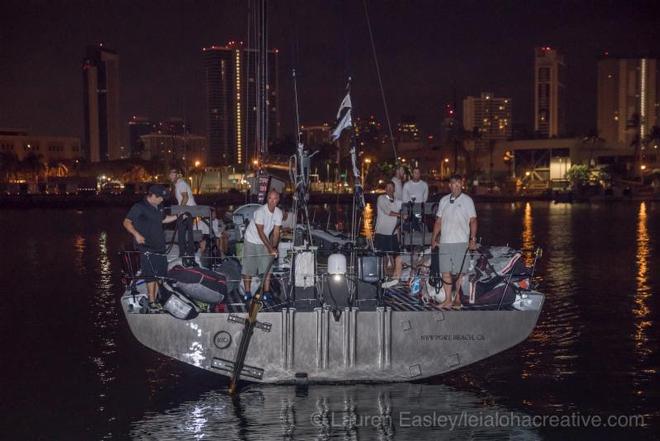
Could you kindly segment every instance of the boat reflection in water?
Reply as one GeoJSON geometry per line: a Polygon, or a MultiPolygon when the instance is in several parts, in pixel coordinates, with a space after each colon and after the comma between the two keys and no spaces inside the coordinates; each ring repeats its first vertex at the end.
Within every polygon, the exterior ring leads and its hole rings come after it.
{"type": "Polygon", "coordinates": [[[457,439],[508,439],[531,440],[541,439],[537,432],[521,427],[528,416],[491,404],[483,404],[489,400],[472,393],[461,391],[442,385],[414,384],[387,384],[377,385],[356,384],[352,385],[312,385],[305,389],[292,386],[251,386],[234,399],[222,392],[208,392],[197,401],[190,401],[160,413],[147,414],[143,419],[134,423],[131,428],[131,439],[298,439],[302,440],[319,439],[380,440],[457,439]]]}

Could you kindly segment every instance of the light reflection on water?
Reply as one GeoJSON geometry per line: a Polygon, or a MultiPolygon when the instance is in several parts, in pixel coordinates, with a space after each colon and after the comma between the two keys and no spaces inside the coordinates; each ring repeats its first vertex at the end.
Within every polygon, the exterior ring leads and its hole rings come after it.
{"type": "Polygon", "coordinates": [[[649,320],[650,310],[649,303],[652,291],[648,282],[649,262],[651,258],[651,249],[650,238],[647,225],[648,221],[647,206],[643,201],[639,207],[637,228],[636,253],[636,264],[637,268],[636,279],[637,287],[634,297],[633,315],[634,319],[634,346],[639,368],[634,377],[635,388],[634,393],[638,395],[644,394],[646,385],[652,381],[657,372],[656,368],[650,367],[645,368],[646,360],[653,351],[648,337],[654,322],[649,320]]]}
{"type": "Polygon", "coordinates": [[[105,403],[111,391],[111,387],[116,378],[116,366],[113,358],[116,354],[116,343],[115,338],[119,321],[116,300],[114,293],[113,274],[113,269],[108,251],[108,234],[104,230],[98,234],[98,254],[94,272],[96,279],[96,290],[90,297],[92,314],[94,318],[93,323],[96,330],[94,334],[94,344],[97,348],[96,355],[89,357],[97,372],[96,376],[103,386],[98,395],[98,410],[101,412],[105,411],[105,403]]]}
{"type": "Polygon", "coordinates": [[[528,201],[525,205],[523,217],[522,244],[521,250],[523,253],[526,265],[531,265],[534,260],[533,256],[535,248],[533,226],[532,206],[528,201]]]}
{"type": "Polygon", "coordinates": [[[373,230],[375,223],[375,216],[374,209],[371,203],[367,203],[365,207],[364,214],[363,229],[362,227],[361,234],[365,237],[370,238],[374,235],[373,230]]]}
{"type": "MultiPolygon", "coordinates": [[[[0,235],[1,248],[12,251],[0,269],[0,284],[4,289],[3,305],[10,311],[0,323],[0,344],[11,357],[2,358],[0,377],[11,379],[0,385],[3,398],[0,407],[17,435],[7,439],[40,438],[20,435],[49,431],[42,439],[126,439],[129,432],[142,439],[157,439],[149,430],[173,439],[185,429],[188,439],[287,438],[300,439],[329,438],[389,439],[387,427],[367,432],[355,427],[314,427],[308,422],[311,413],[335,410],[344,415],[394,412],[416,407],[417,394],[383,390],[369,394],[375,387],[332,386],[333,392],[315,393],[311,387],[308,397],[299,397],[289,388],[248,391],[237,406],[223,394],[212,391],[226,388],[220,379],[147,350],[131,334],[117,302],[121,289],[116,252],[130,240],[120,226],[126,209],[59,211],[52,230],[44,230],[41,219],[53,212],[6,210],[0,213],[0,231],[30,231],[30,235],[0,235]],[[37,426],[34,421],[49,421],[37,426]]],[[[576,410],[594,414],[637,413],[653,416],[652,424],[658,425],[658,301],[660,266],[657,251],[659,205],[655,202],[602,205],[530,203],[477,204],[481,235],[490,244],[508,243],[523,250],[527,259],[537,246],[544,249],[535,278],[547,299],[536,329],[526,341],[503,353],[432,381],[455,386],[448,391],[426,384],[416,386],[434,396],[429,408],[442,408],[445,401],[471,409],[509,408],[534,414],[562,414],[576,410]],[[469,395],[466,403],[455,394],[469,395]]],[[[333,223],[347,219],[349,210],[329,203],[333,223]]],[[[413,438],[441,438],[441,433],[418,431],[413,438]]],[[[394,430],[394,439],[405,437],[407,432],[394,430]]],[[[463,432],[453,439],[469,438],[472,432],[463,432]]],[[[516,434],[502,433],[500,438],[516,438],[516,434]]],[[[326,222],[319,209],[317,222],[326,222]]],[[[478,431],[472,438],[489,437],[478,431]]],[[[423,408],[432,399],[422,397],[423,408]]]]}
{"type": "Polygon", "coordinates": [[[361,440],[477,439],[492,440],[510,439],[529,440],[542,439],[535,430],[516,427],[487,427],[484,423],[479,427],[468,423],[468,418],[485,420],[496,418],[523,419],[525,415],[496,405],[484,404],[483,399],[475,394],[440,385],[404,384],[384,385],[311,385],[306,389],[297,389],[292,386],[253,386],[242,392],[236,400],[221,392],[208,392],[197,400],[183,403],[164,412],[149,413],[131,425],[131,439],[254,439],[265,440],[276,439],[325,440],[338,439],[361,440]]]}
{"type": "MultiPolygon", "coordinates": [[[[579,355],[576,351],[575,345],[579,340],[583,324],[575,297],[579,292],[575,274],[575,255],[572,244],[572,230],[566,226],[572,223],[573,210],[571,204],[551,204],[545,220],[547,220],[547,234],[552,240],[546,243],[544,251],[546,282],[552,285],[552,290],[544,305],[544,320],[540,321],[529,339],[539,345],[523,354],[524,366],[521,377],[525,379],[535,375],[543,375],[558,379],[570,376],[575,374],[579,355]]],[[[527,254],[535,248],[534,238],[535,234],[531,203],[526,203],[523,219],[522,248],[526,252],[529,264],[533,263],[533,255],[527,254]]]]}

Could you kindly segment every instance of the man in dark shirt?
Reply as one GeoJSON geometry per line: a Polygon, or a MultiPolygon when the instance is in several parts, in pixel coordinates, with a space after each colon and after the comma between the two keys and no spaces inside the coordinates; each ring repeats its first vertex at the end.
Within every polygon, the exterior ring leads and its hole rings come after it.
{"type": "Polygon", "coordinates": [[[166,216],[162,210],[161,205],[164,199],[168,196],[168,192],[164,186],[157,184],[150,186],[147,196],[142,200],[133,205],[123,222],[123,227],[135,238],[136,248],[141,254],[141,274],[147,282],[147,291],[151,309],[157,308],[156,298],[157,290],[157,283],[154,277],[164,277],[167,272],[166,243],[162,224],[175,221],[178,217],[173,215],[166,216]]]}

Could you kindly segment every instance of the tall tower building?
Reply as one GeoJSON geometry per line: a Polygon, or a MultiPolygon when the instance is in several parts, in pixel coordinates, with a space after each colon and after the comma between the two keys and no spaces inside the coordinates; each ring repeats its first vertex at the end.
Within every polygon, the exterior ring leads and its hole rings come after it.
{"type": "Polygon", "coordinates": [[[511,137],[512,131],[512,102],[511,98],[507,98],[495,97],[493,93],[489,92],[483,92],[480,97],[466,97],[463,101],[463,127],[467,130],[479,135],[479,140],[487,143],[489,140],[505,140],[511,137]]]}
{"type": "Polygon", "coordinates": [[[565,70],[564,57],[555,49],[548,47],[535,48],[534,79],[534,130],[544,136],[551,137],[562,136],[565,131],[565,70]]]}
{"type": "Polygon", "coordinates": [[[116,52],[99,45],[87,47],[86,54],[82,66],[83,79],[84,119],[84,133],[83,150],[86,157],[90,162],[96,162],[121,158],[120,141],[119,96],[119,58],[116,52]]]}
{"type": "Polygon", "coordinates": [[[652,127],[660,124],[660,77],[658,73],[658,58],[608,58],[599,59],[598,66],[598,85],[597,122],[599,136],[611,144],[623,144],[628,147],[637,138],[642,139],[647,135],[652,127]]]}
{"type": "MultiPolygon", "coordinates": [[[[203,49],[203,55],[206,78],[209,144],[208,149],[208,164],[213,165],[244,164],[255,156],[257,112],[256,50],[244,48],[242,42],[230,42],[225,46],[211,46],[203,49]]],[[[273,142],[279,135],[278,74],[278,50],[269,50],[268,54],[266,90],[267,122],[268,141],[273,142]]]]}

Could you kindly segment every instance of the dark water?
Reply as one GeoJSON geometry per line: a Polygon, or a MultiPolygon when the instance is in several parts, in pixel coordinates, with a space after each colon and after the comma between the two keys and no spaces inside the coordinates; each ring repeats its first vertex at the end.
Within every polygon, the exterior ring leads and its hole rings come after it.
{"type": "Polygon", "coordinates": [[[660,204],[646,202],[611,205],[495,204],[478,206],[481,235],[488,244],[510,244],[525,250],[527,259],[538,245],[545,249],[538,271],[541,288],[548,296],[537,328],[526,342],[490,359],[424,384],[363,386],[312,386],[306,391],[288,387],[251,387],[235,402],[226,395],[223,379],[160,356],[141,346],[129,333],[118,303],[121,287],[116,253],[128,240],[120,225],[124,209],[0,211],[1,250],[0,391],[1,439],[486,439],[657,439],[660,427],[659,336],[660,259],[658,255],[660,204]],[[571,423],[584,426],[586,416],[620,416],[619,424],[626,424],[626,416],[642,414],[645,426],[625,429],[530,427],[524,418],[553,416],[574,419],[571,423]],[[451,427],[444,418],[463,415],[465,419],[451,427]]]}

